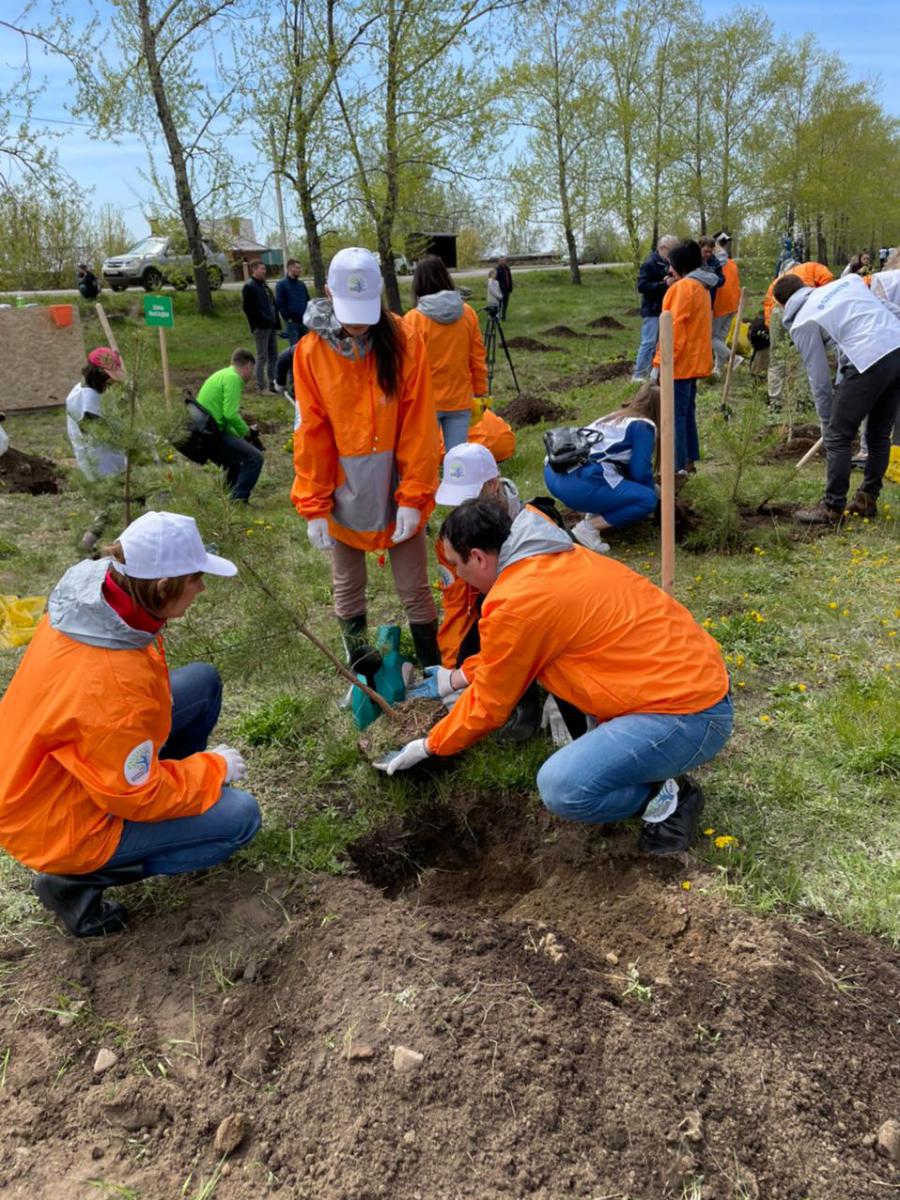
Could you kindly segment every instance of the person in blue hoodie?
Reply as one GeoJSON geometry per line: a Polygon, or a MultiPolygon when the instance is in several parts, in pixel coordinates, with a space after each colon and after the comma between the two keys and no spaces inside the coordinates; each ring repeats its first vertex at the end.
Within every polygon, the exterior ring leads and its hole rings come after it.
{"type": "Polygon", "coordinates": [[[598,435],[588,462],[567,472],[557,472],[545,463],[544,478],[550,493],[570,508],[586,514],[572,529],[572,536],[581,544],[602,554],[610,549],[600,534],[603,530],[620,528],[652,515],[658,503],[653,471],[658,464],[657,430],[659,419],[660,392],[658,387],[646,383],[627,404],[587,426],[598,435]]]}
{"type": "Polygon", "coordinates": [[[641,338],[632,378],[636,382],[642,382],[648,378],[658,339],[659,320],[663,299],[669,283],[669,254],[672,248],[679,244],[679,239],[673,235],[665,235],[659,239],[655,248],[641,265],[637,282],[637,289],[641,298],[641,338]]]}
{"type": "Polygon", "coordinates": [[[306,332],[303,319],[310,297],[306,285],[301,278],[301,264],[295,259],[289,259],[286,265],[284,277],[277,283],[275,290],[275,303],[277,311],[284,322],[284,329],[292,348],[306,332]]]}

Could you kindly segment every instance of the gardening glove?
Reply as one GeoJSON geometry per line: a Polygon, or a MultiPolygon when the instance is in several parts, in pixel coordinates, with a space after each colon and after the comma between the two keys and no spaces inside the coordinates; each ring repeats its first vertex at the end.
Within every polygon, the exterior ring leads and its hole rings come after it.
{"type": "Polygon", "coordinates": [[[223,758],[226,764],[225,782],[229,783],[243,780],[247,774],[247,769],[245,761],[239,751],[223,744],[214,748],[212,752],[223,758]]]}
{"type": "Polygon", "coordinates": [[[398,508],[395,525],[395,529],[392,539],[392,544],[398,544],[407,540],[415,534],[418,528],[421,515],[419,510],[411,507],[402,506],[398,508]]]}
{"type": "Polygon", "coordinates": [[[307,530],[310,541],[314,548],[323,551],[329,551],[335,544],[328,531],[328,523],[326,518],[315,518],[308,521],[307,530]]]}
{"type": "Polygon", "coordinates": [[[444,699],[454,692],[450,682],[452,672],[443,666],[429,666],[424,669],[425,678],[419,683],[410,688],[408,692],[408,699],[444,699]]]}
{"type": "Polygon", "coordinates": [[[400,750],[390,752],[373,763],[376,769],[384,771],[390,776],[400,770],[406,770],[414,767],[429,757],[430,753],[427,747],[427,738],[420,738],[409,743],[400,750]]]}
{"type": "Polygon", "coordinates": [[[554,696],[548,696],[543,707],[541,726],[542,730],[548,730],[553,746],[560,747],[570,744],[573,740],[554,696]]]}

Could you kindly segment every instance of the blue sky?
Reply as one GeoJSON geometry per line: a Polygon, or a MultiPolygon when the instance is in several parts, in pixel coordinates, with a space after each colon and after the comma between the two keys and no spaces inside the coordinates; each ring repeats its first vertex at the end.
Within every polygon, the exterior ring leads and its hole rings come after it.
{"type": "MultiPolygon", "coordinates": [[[[900,34],[900,0],[860,0],[852,5],[843,0],[782,0],[777,4],[760,4],[773,21],[776,34],[798,38],[811,31],[826,49],[841,54],[854,78],[879,80],[881,101],[886,109],[900,116],[900,57],[896,51],[900,34]]],[[[149,191],[139,172],[147,165],[143,143],[137,138],[125,138],[117,145],[94,140],[87,129],[67,124],[51,124],[49,120],[72,121],[66,107],[72,95],[68,69],[38,52],[31,55],[34,72],[47,76],[47,89],[35,105],[35,115],[65,135],[57,144],[60,163],[82,187],[92,189],[94,205],[110,202],[120,207],[126,223],[137,236],[146,232],[141,200],[149,191]]],[[[0,91],[19,73],[22,59],[21,43],[0,28],[0,91]]],[[[711,26],[710,55],[715,53],[715,27],[718,22],[727,22],[735,7],[734,0],[701,0],[711,26]]],[[[253,214],[260,237],[275,228],[274,196],[265,196],[260,211],[253,214]]],[[[70,0],[68,11],[78,21],[89,11],[85,0],[70,0]]],[[[238,147],[238,156],[249,164],[258,159],[248,139],[245,145],[238,147]]],[[[296,230],[300,224],[290,204],[290,188],[286,194],[288,225],[296,230]]],[[[45,0],[39,0],[39,8],[45,7],[45,0]]]]}

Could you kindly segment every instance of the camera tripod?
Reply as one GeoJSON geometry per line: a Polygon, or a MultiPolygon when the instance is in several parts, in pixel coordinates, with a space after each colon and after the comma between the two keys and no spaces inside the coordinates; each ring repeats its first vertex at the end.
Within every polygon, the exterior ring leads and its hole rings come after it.
{"type": "Polygon", "coordinates": [[[486,315],[483,337],[485,346],[488,376],[488,391],[492,391],[492,384],[496,355],[498,337],[511,371],[517,394],[521,392],[510,353],[499,317],[497,309],[489,307],[482,310],[486,315]]]}

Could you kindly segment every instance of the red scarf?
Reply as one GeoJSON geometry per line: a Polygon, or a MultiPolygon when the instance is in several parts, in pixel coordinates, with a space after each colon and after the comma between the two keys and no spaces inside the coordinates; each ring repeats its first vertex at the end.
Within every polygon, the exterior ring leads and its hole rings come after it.
{"type": "Polygon", "coordinates": [[[153,634],[159,633],[165,625],[165,621],[155,617],[139,604],[107,573],[102,585],[102,594],[107,603],[127,625],[134,629],[153,634]]]}

